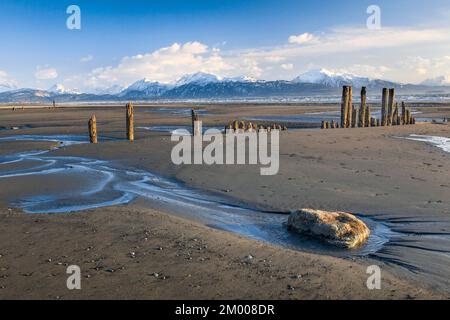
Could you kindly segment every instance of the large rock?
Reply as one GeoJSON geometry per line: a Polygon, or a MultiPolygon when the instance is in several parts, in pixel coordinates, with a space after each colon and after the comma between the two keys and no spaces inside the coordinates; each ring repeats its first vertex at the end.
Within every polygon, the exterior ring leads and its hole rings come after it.
{"type": "Polygon", "coordinates": [[[360,246],[366,242],[370,234],[370,230],[365,223],[349,213],[339,212],[332,212],[310,209],[303,209],[291,213],[288,220],[288,228],[293,231],[303,234],[310,235],[336,246],[346,248],[354,248],[360,246]]]}

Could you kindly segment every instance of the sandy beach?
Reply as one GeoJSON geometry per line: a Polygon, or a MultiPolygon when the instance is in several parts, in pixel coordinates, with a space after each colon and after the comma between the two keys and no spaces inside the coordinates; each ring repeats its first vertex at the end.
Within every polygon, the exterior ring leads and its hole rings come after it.
{"type": "MultiPolygon", "coordinates": [[[[135,110],[136,139],[132,144],[125,140],[125,106],[114,106],[7,109],[0,110],[0,155],[1,163],[0,180],[0,297],[6,299],[120,299],[439,299],[449,299],[450,292],[450,154],[428,142],[410,140],[412,135],[450,138],[450,124],[431,123],[432,119],[450,117],[450,106],[426,104],[411,106],[430,122],[408,126],[328,130],[300,129],[306,123],[302,116],[317,117],[338,111],[337,105],[197,105],[205,126],[222,128],[233,119],[267,119],[255,122],[273,122],[281,116],[287,117],[290,130],[280,134],[280,172],[274,176],[260,176],[259,166],[238,165],[228,166],[189,165],[175,166],[169,157],[174,143],[170,141],[170,129],[190,126],[190,105],[136,105],[135,110]],[[266,212],[277,212],[272,221],[287,221],[287,212],[306,207],[350,212],[373,222],[385,240],[377,249],[365,254],[345,253],[318,245],[313,241],[290,247],[270,239],[270,231],[284,229],[259,229],[227,227],[227,219],[236,211],[228,211],[226,218],[207,217],[207,212],[196,216],[196,209],[184,209],[167,201],[171,189],[180,200],[188,192],[190,204],[199,198],[250,209],[264,219],[266,212]],[[124,204],[113,202],[142,180],[125,181],[131,175],[157,180],[157,190],[149,188],[146,192],[159,196],[135,196],[124,204]],[[79,265],[82,272],[82,290],[69,291],[66,287],[67,265],[79,265]],[[382,268],[382,290],[368,290],[366,268],[375,264],[382,268]],[[87,122],[92,113],[96,113],[100,142],[97,146],[81,142],[87,141],[87,122]],[[105,174],[117,171],[114,187],[104,193],[88,194],[100,184],[105,174]],[[55,206],[90,206],[73,213],[46,214],[44,210],[55,206]],[[63,146],[58,142],[72,138],[80,139],[63,146]],[[48,174],[34,174],[46,168],[54,170],[48,174]],[[23,174],[29,167],[35,168],[32,174],[23,174]],[[64,167],[74,169],[74,173],[59,170],[64,167]],[[38,155],[28,156],[29,151],[37,151],[38,155]],[[62,180],[58,174],[66,174],[68,179],[62,180]],[[51,195],[61,196],[57,200],[49,199],[51,195]],[[37,199],[43,202],[37,206],[32,201],[37,199]],[[109,204],[94,209],[97,203],[109,204]],[[160,189],[169,184],[169,189],[160,189]]],[[[253,223],[252,217],[246,217],[249,225],[253,223]]]]}

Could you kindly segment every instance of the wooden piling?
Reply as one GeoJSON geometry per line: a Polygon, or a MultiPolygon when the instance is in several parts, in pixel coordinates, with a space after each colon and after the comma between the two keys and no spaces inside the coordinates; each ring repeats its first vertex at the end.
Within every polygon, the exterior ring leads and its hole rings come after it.
{"type": "Polygon", "coordinates": [[[365,121],[366,127],[370,127],[372,126],[371,123],[371,113],[370,106],[368,105],[366,106],[365,121]]]}
{"type": "Polygon", "coordinates": [[[352,128],[356,128],[358,123],[357,120],[358,122],[358,108],[357,110],[356,106],[352,106],[352,119],[351,126],[352,128]]]}
{"type": "Polygon", "coordinates": [[[240,130],[239,129],[239,122],[236,120],[234,120],[233,123],[233,129],[236,131],[240,130]]]}
{"type": "Polygon", "coordinates": [[[97,144],[97,129],[96,118],[95,114],[93,114],[90,119],[88,123],[90,142],[90,143],[97,144]]]}
{"type": "Polygon", "coordinates": [[[200,136],[202,135],[200,123],[199,117],[197,113],[196,113],[194,109],[192,109],[191,112],[192,128],[192,132],[193,136],[200,136]]]}
{"type": "Polygon", "coordinates": [[[352,124],[353,110],[353,90],[351,86],[349,86],[348,106],[347,111],[347,128],[350,128],[352,124]]]}
{"type": "Polygon", "coordinates": [[[336,129],[336,126],[337,124],[335,120],[332,120],[331,124],[331,128],[334,129],[336,129]]]}
{"type": "Polygon", "coordinates": [[[404,101],[402,101],[401,104],[402,111],[401,114],[401,121],[402,125],[405,125],[407,121],[406,120],[406,105],[404,101]]]}
{"type": "Polygon", "coordinates": [[[366,127],[366,98],[367,92],[366,87],[362,87],[361,92],[361,101],[359,113],[359,127],[363,127],[362,128],[366,127]]]}
{"type": "Polygon", "coordinates": [[[343,86],[343,90],[341,104],[341,128],[346,128],[347,124],[347,120],[348,112],[347,107],[348,109],[349,95],[349,87],[347,86],[343,86]]]}
{"type": "Polygon", "coordinates": [[[382,98],[381,117],[381,126],[386,126],[387,124],[388,106],[388,97],[389,93],[387,88],[383,88],[382,93],[382,98]]]}
{"type": "Polygon", "coordinates": [[[394,104],[395,96],[395,88],[391,88],[390,90],[389,88],[389,93],[388,108],[387,125],[392,125],[393,123],[394,104]]]}
{"type": "Polygon", "coordinates": [[[398,113],[399,109],[398,111],[398,103],[395,103],[395,105],[393,113],[392,121],[392,125],[398,125],[399,114],[398,113]]]}
{"type": "Polygon", "coordinates": [[[132,103],[131,102],[126,105],[126,122],[127,138],[130,142],[134,141],[134,111],[132,103]]]}

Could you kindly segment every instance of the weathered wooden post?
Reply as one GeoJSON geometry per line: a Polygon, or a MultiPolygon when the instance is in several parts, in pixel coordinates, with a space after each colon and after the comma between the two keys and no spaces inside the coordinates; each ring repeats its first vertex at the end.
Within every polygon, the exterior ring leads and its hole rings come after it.
{"type": "Polygon", "coordinates": [[[134,111],[132,103],[131,102],[126,105],[126,122],[127,138],[130,142],[134,141],[134,111]]]}
{"type": "Polygon", "coordinates": [[[96,118],[95,114],[93,114],[88,122],[89,132],[90,143],[96,144],[97,142],[97,129],[96,118]]]}
{"type": "Polygon", "coordinates": [[[406,105],[404,101],[402,101],[401,104],[402,111],[401,115],[401,119],[402,125],[405,125],[406,123],[406,105]]]}
{"type": "Polygon", "coordinates": [[[398,111],[399,111],[398,108],[398,103],[395,103],[395,105],[393,113],[392,121],[392,125],[398,125],[398,118],[399,120],[398,111]]]}
{"type": "Polygon", "coordinates": [[[353,90],[352,86],[349,86],[349,92],[347,114],[347,128],[350,128],[352,124],[353,108],[353,90]]]}
{"type": "Polygon", "coordinates": [[[199,136],[202,134],[201,129],[201,125],[200,123],[198,114],[196,113],[194,109],[192,109],[191,112],[192,128],[192,132],[193,136],[199,136]]]}
{"type": "Polygon", "coordinates": [[[352,121],[351,126],[352,128],[356,128],[358,123],[357,120],[358,122],[358,111],[356,107],[357,106],[352,106],[352,121]]]}
{"type": "Polygon", "coordinates": [[[236,120],[234,120],[233,123],[233,129],[237,132],[239,129],[239,122],[236,120]]]}
{"type": "Polygon", "coordinates": [[[331,128],[334,129],[336,129],[336,124],[335,120],[332,120],[331,124],[331,128]]]}
{"type": "Polygon", "coordinates": [[[405,124],[408,125],[410,124],[411,114],[409,109],[407,107],[406,112],[406,117],[405,124]]]}
{"type": "Polygon", "coordinates": [[[370,105],[367,105],[366,108],[365,121],[366,127],[371,127],[371,114],[370,105]]]}
{"type": "Polygon", "coordinates": [[[379,127],[381,126],[380,119],[376,119],[376,126],[379,127]]]}
{"type": "Polygon", "coordinates": [[[395,96],[395,88],[391,88],[390,90],[389,88],[389,92],[388,111],[388,115],[387,119],[388,125],[392,125],[393,123],[394,104],[395,96]]]}
{"type": "Polygon", "coordinates": [[[239,128],[243,130],[241,131],[245,131],[246,126],[245,121],[240,121],[239,128]]]}
{"type": "Polygon", "coordinates": [[[361,92],[361,102],[359,114],[359,127],[363,127],[362,128],[366,127],[366,98],[367,92],[366,87],[362,87],[361,92]]]}
{"type": "Polygon", "coordinates": [[[386,126],[387,124],[388,103],[388,94],[389,96],[388,90],[387,88],[383,88],[382,93],[382,98],[381,117],[381,126],[386,126]]]}
{"type": "Polygon", "coordinates": [[[348,109],[349,95],[349,87],[347,86],[343,86],[343,90],[341,104],[341,128],[346,128],[347,126],[347,120],[348,112],[347,107],[348,109]]]}

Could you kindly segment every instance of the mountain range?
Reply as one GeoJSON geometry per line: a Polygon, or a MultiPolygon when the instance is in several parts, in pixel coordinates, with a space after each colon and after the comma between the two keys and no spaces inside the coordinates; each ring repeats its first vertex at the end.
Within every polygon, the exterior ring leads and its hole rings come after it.
{"type": "Polygon", "coordinates": [[[229,99],[238,98],[245,99],[278,97],[289,98],[311,96],[339,95],[343,85],[350,85],[354,87],[356,92],[363,86],[367,87],[370,92],[378,94],[383,87],[396,88],[400,94],[450,94],[450,86],[444,77],[428,80],[419,85],[398,83],[377,79],[373,79],[347,74],[334,73],[324,69],[307,72],[290,81],[282,80],[269,81],[259,80],[248,77],[222,78],[215,75],[200,72],[184,76],[175,82],[167,84],[145,79],[140,80],[125,88],[118,86],[93,93],[84,93],[72,90],[68,90],[58,83],[47,90],[29,89],[17,89],[0,92],[0,103],[51,103],[52,101],[61,102],[125,101],[132,100],[144,101],[170,99],[229,99]]]}

